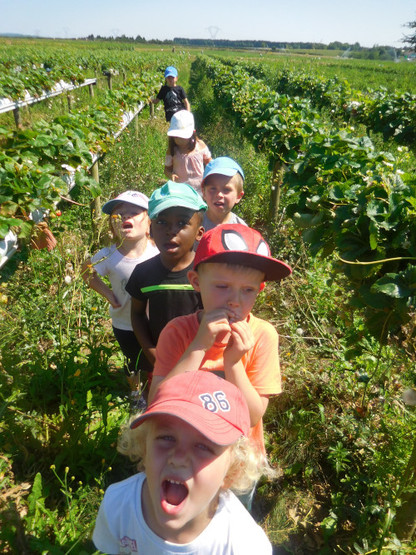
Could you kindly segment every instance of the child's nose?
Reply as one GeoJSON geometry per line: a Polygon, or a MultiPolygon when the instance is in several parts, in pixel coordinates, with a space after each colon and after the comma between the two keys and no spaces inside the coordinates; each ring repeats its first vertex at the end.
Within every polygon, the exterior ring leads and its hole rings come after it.
{"type": "Polygon", "coordinates": [[[170,464],[174,466],[183,466],[187,464],[188,460],[189,450],[183,446],[179,445],[175,445],[172,449],[170,453],[169,460],[170,464]]]}
{"type": "Polygon", "coordinates": [[[227,302],[228,305],[232,307],[239,306],[240,302],[239,293],[236,291],[230,290],[227,302]]]}

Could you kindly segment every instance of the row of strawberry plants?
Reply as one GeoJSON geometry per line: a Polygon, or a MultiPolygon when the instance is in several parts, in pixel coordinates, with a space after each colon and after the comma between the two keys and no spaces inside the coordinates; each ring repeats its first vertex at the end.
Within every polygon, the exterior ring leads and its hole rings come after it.
{"type": "Polygon", "coordinates": [[[88,169],[93,162],[93,154],[104,154],[114,141],[114,136],[118,131],[125,112],[135,107],[141,102],[147,102],[160,78],[155,72],[144,72],[141,77],[132,79],[126,83],[123,89],[108,92],[104,101],[98,105],[81,109],[77,113],[60,116],[49,122],[42,120],[35,123],[31,129],[13,131],[0,127],[0,220],[0,237],[4,237],[11,228],[20,238],[29,237],[34,226],[30,215],[37,211],[43,212],[54,209],[57,203],[68,191],[68,186],[65,176],[72,173],[72,168],[78,168],[75,178],[77,184],[90,188],[94,195],[99,193],[98,184],[88,175],[88,169]]]}
{"type": "Polygon", "coordinates": [[[402,145],[416,147],[416,95],[407,92],[403,93],[398,92],[392,93],[381,87],[377,90],[356,90],[345,80],[337,77],[329,78],[308,74],[304,71],[293,71],[284,68],[278,71],[263,64],[243,64],[249,74],[264,80],[271,88],[282,94],[309,98],[318,109],[327,108],[332,115],[349,121],[353,120],[366,126],[369,131],[381,133],[385,140],[392,139],[402,145]]]}
{"type": "Polygon", "coordinates": [[[237,65],[232,68],[211,59],[199,57],[193,65],[193,79],[207,75],[212,81],[215,97],[238,118],[244,131],[256,147],[269,155],[270,169],[278,164],[285,169],[283,176],[286,210],[298,226],[313,255],[333,256],[335,270],[345,275],[352,291],[351,306],[363,309],[367,317],[367,329],[377,337],[385,339],[389,331],[396,330],[411,317],[416,301],[416,189],[414,177],[403,173],[400,169],[406,155],[405,149],[396,156],[386,152],[377,152],[368,136],[358,137],[350,129],[341,130],[321,119],[309,99],[294,98],[272,91],[263,81],[252,77],[237,65]]]}
{"type": "Polygon", "coordinates": [[[53,89],[56,83],[62,81],[74,84],[81,84],[86,79],[109,73],[117,73],[125,76],[139,73],[144,69],[161,69],[159,54],[142,56],[133,51],[127,50],[109,50],[97,47],[85,50],[69,45],[64,49],[48,45],[37,45],[36,48],[24,47],[18,43],[12,45],[0,46],[0,98],[9,98],[13,100],[24,99],[26,95],[36,96],[53,89]]]}

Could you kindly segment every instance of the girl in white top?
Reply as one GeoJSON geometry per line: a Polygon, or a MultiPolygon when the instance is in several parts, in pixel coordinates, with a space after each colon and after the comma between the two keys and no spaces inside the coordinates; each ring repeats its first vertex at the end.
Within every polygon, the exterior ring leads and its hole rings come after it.
{"type": "Polygon", "coordinates": [[[175,113],[172,117],[167,134],[169,138],[168,148],[165,160],[165,175],[171,180],[177,182],[187,183],[193,187],[199,194],[202,194],[201,183],[205,167],[212,159],[210,151],[206,144],[196,136],[194,119],[193,114],[186,110],[182,110],[175,113]]]}
{"type": "Polygon", "coordinates": [[[143,370],[147,372],[151,370],[147,365],[147,358],[141,355],[141,348],[134,334],[131,322],[131,296],[125,291],[125,286],[136,265],[158,254],[158,250],[149,237],[150,223],[148,215],[148,200],[147,196],[137,191],[126,191],[103,205],[102,211],[110,216],[110,228],[115,242],[109,247],[103,248],[93,256],[85,261],[83,268],[83,277],[86,284],[104,297],[110,304],[110,313],[115,336],[127,360],[126,371],[128,381],[132,390],[137,390],[139,383],[139,371],[143,370]],[[103,281],[101,277],[107,277],[110,283],[110,287],[103,281]]]}

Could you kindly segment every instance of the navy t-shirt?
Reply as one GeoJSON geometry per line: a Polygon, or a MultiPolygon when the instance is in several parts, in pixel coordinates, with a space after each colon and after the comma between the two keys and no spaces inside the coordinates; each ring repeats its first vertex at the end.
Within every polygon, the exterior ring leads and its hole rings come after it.
{"type": "Polygon", "coordinates": [[[157,96],[158,100],[163,100],[164,104],[165,113],[166,121],[170,121],[174,113],[180,110],[186,109],[185,105],[183,101],[187,97],[184,89],[180,86],[170,87],[166,85],[163,85],[160,90],[157,96]]]}
{"type": "Polygon", "coordinates": [[[196,292],[189,283],[187,276],[188,271],[193,270],[193,262],[186,268],[180,271],[173,272],[163,265],[159,255],[137,265],[133,271],[126,286],[126,290],[132,297],[144,302],[148,301],[149,312],[148,316],[151,335],[155,346],[162,330],[169,321],[178,316],[190,314],[202,308],[202,304],[200,294],[196,292]]]}

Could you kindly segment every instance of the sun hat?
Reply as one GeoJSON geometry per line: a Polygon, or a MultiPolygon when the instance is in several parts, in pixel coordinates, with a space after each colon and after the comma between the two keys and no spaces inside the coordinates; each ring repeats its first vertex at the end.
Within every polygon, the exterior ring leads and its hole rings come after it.
{"type": "Polygon", "coordinates": [[[175,113],[174,113],[170,121],[170,125],[169,129],[167,133],[168,136],[184,138],[186,139],[191,138],[193,134],[195,129],[195,125],[194,118],[193,114],[187,110],[181,110],[175,113]]]}
{"type": "Polygon", "coordinates": [[[262,271],[265,275],[264,280],[279,280],[286,277],[291,274],[292,270],[290,266],[283,262],[272,257],[269,246],[260,233],[256,230],[242,224],[221,224],[204,233],[198,245],[195,256],[193,266],[196,270],[199,264],[207,262],[222,262],[250,267],[262,271]]]}
{"type": "Polygon", "coordinates": [[[148,204],[149,200],[147,196],[140,192],[132,190],[129,190],[122,193],[113,199],[106,202],[102,207],[102,212],[111,215],[112,212],[117,204],[124,202],[132,204],[140,207],[144,209],[144,210],[148,210],[148,204]]]}
{"type": "Polygon", "coordinates": [[[218,445],[230,445],[242,436],[247,436],[250,429],[250,419],[248,407],[244,397],[240,389],[230,382],[209,371],[194,371],[176,375],[161,382],[152,401],[144,413],[134,420],[130,425],[132,429],[136,428],[149,418],[156,415],[172,415],[189,424],[214,443],[218,445]]]}
{"type": "Polygon", "coordinates": [[[186,183],[177,183],[169,180],[169,181],[153,192],[149,200],[149,215],[150,219],[154,219],[160,213],[168,208],[177,207],[182,207],[197,211],[207,209],[207,205],[199,194],[193,187],[186,183]]]}
{"type": "Polygon", "coordinates": [[[164,77],[166,78],[170,76],[177,77],[178,75],[178,73],[177,69],[173,66],[168,66],[165,71],[164,73],[164,77]]]}
{"type": "Polygon", "coordinates": [[[209,162],[205,168],[203,176],[202,183],[210,174],[219,174],[231,177],[235,175],[236,173],[240,173],[243,179],[245,178],[244,173],[242,169],[239,164],[232,159],[228,157],[217,157],[209,162]]]}

